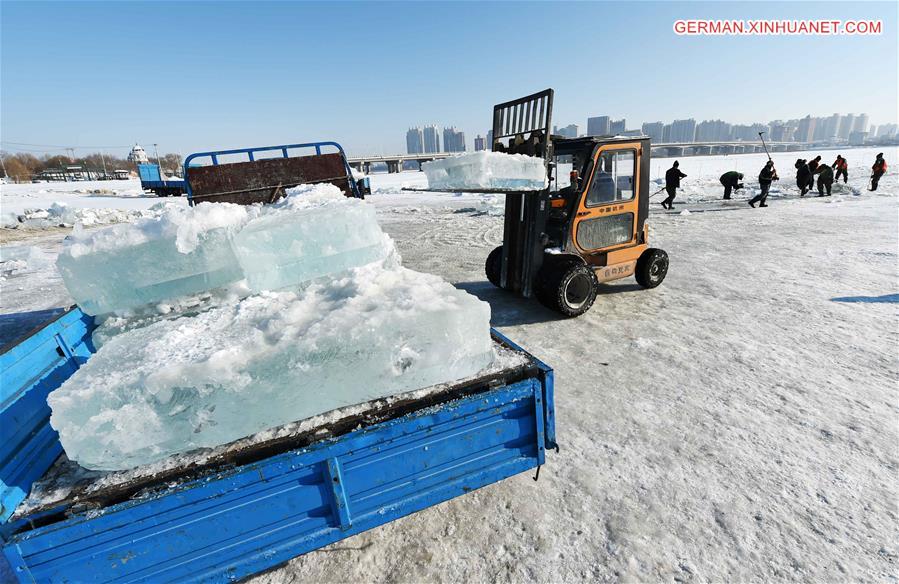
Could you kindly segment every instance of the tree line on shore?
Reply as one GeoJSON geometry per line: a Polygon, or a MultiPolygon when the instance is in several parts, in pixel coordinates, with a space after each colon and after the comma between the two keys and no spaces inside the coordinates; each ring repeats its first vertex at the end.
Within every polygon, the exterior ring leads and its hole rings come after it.
{"type": "MultiPolygon", "coordinates": [[[[74,158],[63,155],[54,155],[46,154],[39,156],[24,152],[8,153],[3,151],[0,155],[3,163],[0,169],[0,177],[8,177],[16,182],[28,182],[45,170],[64,169],[71,166],[80,166],[84,171],[89,170],[101,173],[105,172],[110,175],[117,170],[125,170],[136,173],[136,166],[134,162],[113,155],[96,153],[74,158]]],[[[182,164],[182,157],[178,154],[170,153],[160,157],[159,163],[164,173],[171,175],[181,172],[182,164]]]]}

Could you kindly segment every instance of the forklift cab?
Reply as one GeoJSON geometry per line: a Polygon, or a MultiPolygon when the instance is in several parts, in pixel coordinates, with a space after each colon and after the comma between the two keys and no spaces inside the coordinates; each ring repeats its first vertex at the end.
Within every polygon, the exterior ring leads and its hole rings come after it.
{"type": "Polygon", "coordinates": [[[540,192],[507,193],[503,244],[488,255],[485,269],[488,279],[497,286],[528,297],[536,296],[541,303],[567,316],[577,316],[587,311],[595,299],[598,284],[631,276],[644,288],[657,287],[667,275],[668,255],[662,250],[649,248],[646,222],[649,205],[650,140],[646,137],[596,136],[565,138],[549,134],[553,91],[549,90],[494,107],[493,150],[544,157],[550,187],[540,192]]]}
{"type": "MultiPolygon", "coordinates": [[[[572,172],[576,172],[578,179],[559,189],[552,189],[546,227],[549,238],[547,248],[580,256],[591,266],[602,267],[631,260],[636,253],[637,257],[646,247],[645,221],[648,214],[649,138],[584,137],[573,139],[555,139],[553,143],[556,160],[568,157],[572,160],[572,172]]],[[[598,277],[600,282],[612,279],[602,270],[598,277]]],[[[624,269],[632,276],[633,270],[624,269]]]]}

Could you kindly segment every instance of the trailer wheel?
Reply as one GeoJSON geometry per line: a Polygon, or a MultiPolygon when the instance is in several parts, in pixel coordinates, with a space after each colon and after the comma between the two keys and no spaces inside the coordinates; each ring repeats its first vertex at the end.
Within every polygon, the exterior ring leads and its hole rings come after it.
{"type": "Polygon", "coordinates": [[[588,311],[595,300],[598,281],[594,272],[590,267],[576,260],[563,260],[546,264],[541,268],[535,290],[537,299],[545,306],[568,317],[576,317],[588,311]]]}
{"type": "Polygon", "coordinates": [[[665,278],[668,270],[669,260],[668,255],[664,250],[651,248],[644,251],[636,263],[635,276],[636,280],[641,287],[648,289],[658,286],[665,278]]]}
{"type": "Polygon", "coordinates": [[[485,271],[488,281],[496,287],[501,287],[501,278],[502,256],[503,247],[499,246],[492,250],[488,256],[485,263],[485,271]]]}

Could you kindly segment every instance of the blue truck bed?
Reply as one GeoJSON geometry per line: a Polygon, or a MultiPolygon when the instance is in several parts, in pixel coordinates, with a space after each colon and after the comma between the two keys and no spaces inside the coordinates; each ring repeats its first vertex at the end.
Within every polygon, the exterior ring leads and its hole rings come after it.
{"type": "Polygon", "coordinates": [[[152,191],[158,196],[162,197],[173,196],[179,196],[187,192],[186,181],[182,180],[165,180],[162,176],[159,165],[146,163],[137,165],[142,189],[152,191]]]}
{"type": "Polygon", "coordinates": [[[232,452],[190,468],[175,469],[91,491],[84,488],[26,513],[14,514],[32,486],[63,453],[57,435],[50,426],[46,396],[88,359],[93,351],[90,336],[94,326],[92,319],[74,307],[2,349],[0,481],[2,552],[13,574],[22,582],[81,581],[89,582],[232,581],[273,567],[296,556],[544,464],[547,448],[555,448],[552,370],[493,330],[494,340],[525,357],[519,365],[397,401],[375,400],[366,412],[337,420],[328,426],[232,452]]]}

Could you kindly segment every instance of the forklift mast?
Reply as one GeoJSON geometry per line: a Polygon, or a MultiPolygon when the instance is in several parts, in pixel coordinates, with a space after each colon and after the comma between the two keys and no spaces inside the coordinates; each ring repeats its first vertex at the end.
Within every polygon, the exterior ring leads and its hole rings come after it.
{"type": "MultiPolygon", "coordinates": [[[[501,276],[501,287],[527,298],[532,296],[535,277],[542,264],[544,243],[543,239],[548,209],[549,187],[541,191],[511,192],[506,194],[501,276]]],[[[534,94],[494,106],[491,149],[496,152],[543,157],[549,186],[554,169],[551,135],[553,89],[547,89],[534,94]]]]}

